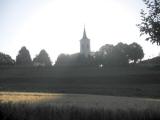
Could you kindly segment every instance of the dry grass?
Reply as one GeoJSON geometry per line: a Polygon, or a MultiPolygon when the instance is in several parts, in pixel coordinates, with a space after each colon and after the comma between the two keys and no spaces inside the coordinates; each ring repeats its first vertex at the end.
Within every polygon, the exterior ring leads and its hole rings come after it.
{"type": "Polygon", "coordinates": [[[142,98],[124,97],[108,96],[96,95],[78,94],[63,94],[51,93],[53,94],[45,93],[34,93],[16,92],[0,92],[0,101],[3,103],[11,102],[14,103],[25,103],[44,104],[48,104],[64,106],[74,106],[86,108],[90,108],[90,107],[94,108],[113,109],[135,109],[142,110],[150,108],[155,109],[160,109],[160,100],[158,99],[142,98]]]}
{"type": "Polygon", "coordinates": [[[46,105],[42,104],[34,106],[30,104],[24,103],[26,104],[22,104],[4,103],[0,103],[0,116],[1,120],[159,120],[160,118],[160,111],[155,110],[151,109],[139,110],[135,109],[121,110],[122,109],[114,110],[107,109],[93,108],[86,108],[71,106],[62,106],[50,105],[46,105]]]}
{"type": "Polygon", "coordinates": [[[59,120],[122,120],[152,120],[154,119],[159,120],[160,118],[160,100],[156,99],[135,98],[123,97],[106,96],[96,95],[74,94],[57,94],[41,93],[9,92],[0,92],[0,118],[3,120],[59,120]]]}

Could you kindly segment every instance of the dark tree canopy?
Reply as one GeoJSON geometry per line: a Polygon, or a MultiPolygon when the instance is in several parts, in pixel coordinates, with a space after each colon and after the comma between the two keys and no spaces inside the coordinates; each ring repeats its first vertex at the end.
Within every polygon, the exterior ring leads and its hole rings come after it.
{"type": "Polygon", "coordinates": [[[52,64],[52,63],[49,56],[47,52],[43,49],[44,50],[41,50],[39,54],[33,59],[33,63],[38,66],[51,66],[52,64]]]}
{"type": "Polygon", "coordinates": [[[102,56],[108,55],[112,53],[114,48],[115,47],[111,44],[106,44],[100,48],[99,51],[101,55],[102,53],[102,56]]]}
{"type": "Polygon", "coordinates": [[[31,65],[32,63],[32,62],[29,51],[25,48],[27,47],[22,47],[19,52],[17,56],[16,57],[16,64],[19,65],[31,65]]]}
{"type": "Polygon", "coordinates": [[[122,55],[123,53],[127,58],[128,56],[128,51],[129,47],[128,44],[127,44],[120,42],[115,46],[115,50],[116,48],[118,52],[119,51],[122,55]]]}
{"type": "Polygon", "coordinates": [[[138,60],[140,60],[144,57],[144,53],[142,47],[138,44],[134,42],[135,43],[130,44],[129,47],[129,59],[134,61],[135,64],[138,60]]]}
{"type": "Polygon", "coordinates": [[[10,56],[0,52],[0,65],[14,65],[15,63],[15,62],[10,56]]]}
{"type": "Polygon", "coordinates": [[[114,52],[113,50],[112,57],[113,55],[112,60],[113,60],[115,65],[119,65],[122,66],[128,65],[129,61],[128,56],[128,45],[121,42],[119,43],[115,46],[114,52]]]}
{"type": "Polygon", "coordinates": [[[119,43],[115,46],[111,45],[112,44],[107,44],[101,47],[99,51],[96,52],[95,56],[95,60],[97,64],[105,66],[121,66],[126,65],[128,64],[127,49],[128,45],[127,44],[119,43]]]}
{"type": "Polygon", "coordinates": [[[88,56],[87,58],[79,53],[74,54],[70,55],[62,54],[59,55],[55,64],[57,66],[90,66],[94,64],[93,57],[92,56],[88,56]]]}
{"type": "Polygon", "coordinates": [[[55,65],[63,65],[68,63],[70,58],[70,56],[65,54],[60,54],[57,59],[55,65]]]}
{"type": "Polygon", "coordinates": [[[95,58],[94,56],[95,62],[95,64],[101,65],[102,63],[103,65],[109,62],[108,60],[110,59],[106,60],[106,57],[109,58],[108,56],[110,56],[112,54],[114,47],[112,44],[106,44],[104,45],[101,47],[100,47],[99,51],[95,52],[95,58]]]}
{"type": "Polygon", "coordinates": [[[157,45],[160,45],[160,0],[143,0],[147,8],[147,11],[143,10],[141,10],[141,21],[143,21],[139,24],[138,25],[139,28],[141,33],[140,35],[144,35],[145,34],[149,36],[145,39],[148,41],[151,41],[153,43],[157,43],[157,45]]]}
{"type": "Polygon", "coordinates": [[[118,44],[114,46],[109,44],[107,44],[101,47],[100,50],[95,53],[95,63],[99,65],[108,66],[125,66],[129,64],[129,60],[133,60],[134,62],[138,62],[137,61],[142,59],[144,56],[144,54],[141,46],[136,43],[133,43],[129,45],[127,44],[125,44],[121,42],[119,43],[118,44]]]}

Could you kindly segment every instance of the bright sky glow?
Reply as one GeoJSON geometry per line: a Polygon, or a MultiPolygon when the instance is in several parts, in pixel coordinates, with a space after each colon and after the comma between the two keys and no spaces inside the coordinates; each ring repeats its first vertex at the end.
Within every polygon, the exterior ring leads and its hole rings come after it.
{"type": "Polygon", "coordinates": [[[145,54],[145,58],[153,57],[158,55],[159,51],[159,46],[153,45],[149,42],[146,42],[143,37],[139,37],[139,30],[136,26],[136,24],[140,23],[140,9],[144,7],[143,1],[139,0],[1,0],[0,3],[0,51],[10,55],[15,59],[18,52],[22,46],[26,46],[29,50],[32,58],[39,53],[41,49],[45,49],[48,53],[54,63],[57,57],[61,53],[66,53],[70,54],[79,52],[79,41],[82,37],[83,30],[85,25],[88,38],[90,38],[91,42],[91,51],[97,51],[103,44],[116,44],[119,42],[129,43],[135,42],[139,43],[143,47],[145,54]]]}

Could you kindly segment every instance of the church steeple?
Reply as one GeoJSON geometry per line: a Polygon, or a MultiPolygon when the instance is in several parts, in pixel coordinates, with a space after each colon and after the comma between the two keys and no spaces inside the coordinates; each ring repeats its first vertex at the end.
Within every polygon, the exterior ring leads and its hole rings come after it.
{"type": "Polygon", "coordinates": [[[81,40],[80,41],[80,53],[86,57],[88,57],[90,53],[90,39],[88,39],[86,34],[85,25],[84,27],[83,36],[81,40]]]}
{"type": "Polygon", "coordinates": [[[86,39],[87,38],[86,34],[85,25],[84,27],[83,38],[86,39]]]}

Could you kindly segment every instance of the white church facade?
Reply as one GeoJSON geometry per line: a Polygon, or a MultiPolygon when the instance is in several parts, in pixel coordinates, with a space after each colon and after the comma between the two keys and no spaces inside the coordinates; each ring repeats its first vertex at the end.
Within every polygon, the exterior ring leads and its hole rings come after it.
{"type": "Polygon", "coordinates": [[[91,51],[90,50],[90,39],[87,38],[85,27],[84,29],[83,36],[81,40],[80,41],[80,54],[84,55],[86,58],[90,55],[91,51]]]}

